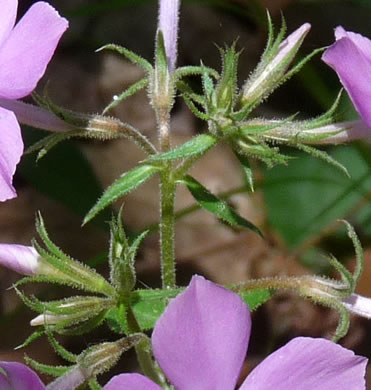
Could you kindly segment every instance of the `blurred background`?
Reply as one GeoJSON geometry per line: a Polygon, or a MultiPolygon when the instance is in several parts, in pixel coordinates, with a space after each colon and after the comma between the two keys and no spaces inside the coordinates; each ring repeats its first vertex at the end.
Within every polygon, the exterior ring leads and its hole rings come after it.
{"type": "MultiPolygon", "coordinates": [[[[356,292],[371,297],[371,156],[367,141],[325,149],[348,168],[351,178],[324,162],[287,149],[294,158],[288,165],[269,168],[252,160],[256,182],[255,193],[248,191],[242,172],[229,149],[223,145],[213,148],[193,169],[192,174],[214,193],[231,193],[228,203],[264,231],[265,241],[250,231],[233,230],[202,211],[191,213],[178,221],[176,235],[179,285],[186,285],[193,273],[202,274],[216,282],[226,284],[259,277],[315,273],[338,277],[329,266],[326,255],[333,254],[351,270],[354,265],[354,248],[338,219],[345,218],[355,227],[365,250],[365,271],[356,292]]],[[[35,235],[34,219],[36,211],[41,210],[51,239],[67,253],[107,274],[108,224],[112,210],[108,210],[85,227],[80,227],[82,218],[105,188],[144,157],[143,153],[128,140],[103,142],[69,141],[61,144],[36,164],[34,155],[23,156],[15,180],[18,197],[0,205],[0,242],[28,244],[35,235]]],[[[81,112],[100,113],[113,97],[142,77],[142,71],[111,52],[94,52],[106,43],[118,43],[152,61],[157,20],[157,2],[153,0],[56,0],[48,2],[71,22],[37,91],[41,94],[47,82],[49,95],[56,104],[81,112]]],[[[220,55],[217,47],[231,44],[237,39],[237,47],[242,50],[239,67],[240,86],[256,65],[265,47],[267,35],[266,10],[270,12],[277,32],[284,14],[289,33],[307,21],[313,26],[299,53],[299,58],[334,41],[333,30],[337,26],[371,37],[371,1],[365,0],[184,0],[181,11],[178,65],[197,65],[202,62],[220,71],[220,55]]],[[[265,356],[291,338],[299,335],[328,337],[337,326],[337,313],[308,303],[293,294],[280,293],[255,312],[248,359],[243,375],[265,356]]],[[[318,55],[255,111],[254,115],[281,119],[298,112],[298,118],[309,119],[329,109],[341,87],[336,74],[321,61],[318,55]]],[[[32,331],[28,322],[34,315],[9,288],[20,276],[0,268],[0,360],[22,360],[24,350],[13,351],[32,331]]],[[[153,179],[116,204],[118,208],[124,201],[123,219],[128,231],[135,233],[158,220],[158,182],[153,179]]],[[[111,114],[136,127],[155,142],[157,137],[153,113],[148,105],[146,92],[142,91],[114,109],[111,114]]],[[[147,237],[139,252],[137,263],[139,287],[160,285],[158,237],[155,232],[147,237]]],[[[178,98],[173,111],[172,133],[174,145],[180,144],[191,136],[206,131],[205,124],[193,118],[183,102],[178,98]]],[[[351,329],[341,344],[371,358],[371,322],[361,318],[352,317],[351,329]]],[[[62,344],[76,354],[93,342],[115,339],[115,335],[104,325],[91,334],[80,337],[60,337],[62,344]]],[[[26,353],[40,362],[62,364],[46,341],[42,338],[27,347],[26,353]]],[[[24,286],[25,291],[46,299],[63,298],[72,292],[67,288],[40,285],[24,286]]],[[[357,117],[345,93],[339,108],[339,119],[346,120],[357,117]]],[[[177,196],[177,210],[193,205],[191,196],[180,186],[177,196]]],[[[116,372],[136,369],[136,361],[130,353],[123,356],[116,372]]],[[[28,145],[46,133],[23,127],[24,142],[28,145]]],[[[19,17],[34,1],[19,0],[19,17]]],[[[199,81],[196,77],[192,81],[196,89],[199,81]]]]}

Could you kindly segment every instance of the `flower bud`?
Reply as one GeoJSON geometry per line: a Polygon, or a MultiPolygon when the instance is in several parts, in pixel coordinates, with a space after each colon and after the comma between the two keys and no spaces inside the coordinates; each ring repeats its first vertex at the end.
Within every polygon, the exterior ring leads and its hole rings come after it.
{"type": "Polygon", "coordinates": [[[143,338],[143,334],[133,334],[133,335],[120,339],[114,342],[108,342],[99,344],[89,348],[79,355],[77,362],[82,371],[87,378],[98,375],[110,369],[118,360],[122,354],[141,341],[143,338]]]}
{"type": "Polygon", "coordinates": [[[177,53],[178,24],[179,18],[179,14],[180,0],[160,0],[159,7],[159,17],[158,26],[159,30],[161,30],[163,34],[168,66],[170,73],[174,71],[176,63],[177,53]]]}
{"type": "Polygon", "coordinates": [[[273,57],[271,55],[270,50],[266,51],[267,55],[264,55],[260,63],[249,79],[246,82],[244,86],[241,101],[241,105],[256,105],[274,89],[281,81],[304,39],[311,27],[310,23],[306,23],[291,34],[283,41],[279,45],[273,57]],[[269,60],[266,59],[268,55],[269,60]]]}
{"type": "Polygon", "coordinates": [[[308,137],[308,143],[325,144],[337,144],[341,143],[348,142],[359,139],[367,139],[371,140],[371,129],[364,121],[360,120],[353,120],[355,121],[340,122],[314,128],[313,128],[302,133],[301,134],[308,137]],[[313,138],[311,143],[309,137],[313,138]]]}
{"type": "Polygon", "coordinates": [[[102,312],[106,310],[111,306],[112,300],[104,298],[86,296],[88,297],[73,297],[64,301],[50,302],[44,304],[44,312],[33,319],[30,323],[31,326],[49,325],[70,326],[85,321],[97,316],[102,312]]]}

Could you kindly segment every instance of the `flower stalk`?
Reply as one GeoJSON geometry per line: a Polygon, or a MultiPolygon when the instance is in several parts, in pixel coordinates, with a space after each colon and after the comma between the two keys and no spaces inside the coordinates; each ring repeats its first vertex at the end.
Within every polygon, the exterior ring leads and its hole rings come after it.
{"type": "MultiPolygon", "coordinates": [[[[180,1],[169,0],[161,0],[159,14],[159,29],[157,33],[156,43],[155,67],[152,73],[150,84],[150,89],[151,103],[156,115],[159,140],[161,153],[169,151],[171,146],[170,133],[170,112],[174,103],[175,91],[175,81],[172,75],[175,68],[176,61],[178,26],[178,16],[180,1]]],[[[172,288],[176,286],[175,271],[175,247],[174,243],[175,231],[175,197],[176,185],[173,176],[173,165],[171,161],[163,161],[160,176],[160,244],[162,279],[162,284],[163,288],[172,288]]]]}

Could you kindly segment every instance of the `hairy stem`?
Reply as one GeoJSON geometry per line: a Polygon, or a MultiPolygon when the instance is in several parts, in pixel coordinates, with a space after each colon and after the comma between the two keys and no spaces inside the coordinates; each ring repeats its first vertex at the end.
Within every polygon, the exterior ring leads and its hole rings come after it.
{"type": "MultiPolygon", "coordinates": [[[[173,167],[171,161],[162,162],[164,167],[160,175],[160,239],[161,261],[162,288],[173,288],[176,286],[175,267],[175,247],[174,243],[175,233],[175,197],[176,185],[173,176],[173,167]]],[[[165,106],[156,111],[159,133],[159,137],[161,152],[167,152],[170,148],[170,114],[168,108],[165,106]]]]}
{"type": "MultiPolygon", "coordinates": [[[[162,385],[162,381],[156,370],[152,357],[151,348],[147,339],[144,339],[135,345],[135,349],[138,361],[143,372],[147,377],[153,380],[156,384],[162,385]]],[[[130,333],[138,333],[142,332],[140,327],[134,314],[130,306],[127,313],[127,320],[130,333]]]]}
{"type": "Polygon", "coordinates": [[[175,215],[174,210],[176,185],[172,179],[171,170],[171,165],[165,164],[169,165],[161,172],[160,181],[161,179],[160,188],[161,199],[160,202],[161,209],[160,226],[161,267],[162,275],[162,284],[163,288],[173,288],[176,286],[175,269],[175,249],[174,245],[175,231],[175,215]]]}

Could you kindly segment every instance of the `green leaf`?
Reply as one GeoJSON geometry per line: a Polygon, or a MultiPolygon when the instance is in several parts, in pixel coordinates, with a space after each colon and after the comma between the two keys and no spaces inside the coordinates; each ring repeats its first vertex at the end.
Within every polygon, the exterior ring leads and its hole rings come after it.
{"type": "Polygon", "coordinates": [[[202,207],[216,216],[222,220],[232,225],[252,230],[261,236],[263,236],[259,229],[253,224],[242,217],[238,214],[224,201],[218,198],[209,191],[200,183],[191,176],[187,175],[182,181],[187,187],[195,199],[202,207]]]}
{"type": "Polygon", "coordinates": [[[98,201],[88,213],[84,219],[83,224],[85,224],[97,215],[102,210],[120,197],[124,195],[133,190],[150,178],[153,174],[162,168],[150,165],[139,165],[130,171],[124,174],[109,187],[106,190],[98,201]]]}
{"type": "Polygon", "coordinates": [[[261,305],[267,301],[274,295],[274,291],[273,290],[265,289],[259,289],[257,290],[247,291],[240,293],[241,298],[247,303],[251,311],[255,310],[256,309],[261,305]]]}
{"type": "MultiPolygon", "coordinates": [[[[132,293],[131,305],[136,318],[142,330],[148,330],[153,328],[158,319],[164,311],[170,299],[174,297],[184,290],[182,287],[177,289],[163,290],[153,290],[149,289],[143,290],[137,290],[132,293]]],[[[126,320],[126,316],[122,314],[122,308],[110,309],[106,316],[106,317],[112,329],[119,333],[124,333],[127,328],[126,320]]]]}
{"type": "MultiPolygon", "coordinates": [[[[263,188],[269,220],[274,229],[278,231],[288,246],[295,247],[310,239],[319,235],[335,220],[341,218],[353,218],[360,210],[371,211],[371,207],[368,196],[371,190],[371,171],[368,159],[369,151],[363,155],[355,145],[333,147],[330,155],[342,164],[348,168],[351,178],[346,177],[343,173],[319,159],[314,159],[310,156],[300,154],[300,158],[292,160],[288,166],[284,167],[277,166],[273,169],[265,171],[263,188]]],[[[369,223],[369,219],[360,229],[366,229],[369,223]]]]}
{"type": "Polygon", "coordinates": [[[192,156],[199,155],[205,153],[209,149],[216,144],[217,141],[216,138],[211,135],[207,134],[202,134],[195,137],[181,145],[165,153],[155,155],[150,157],[148,161],[152,162],[153,161],[173,160],[186,158],[192,156]]]}

